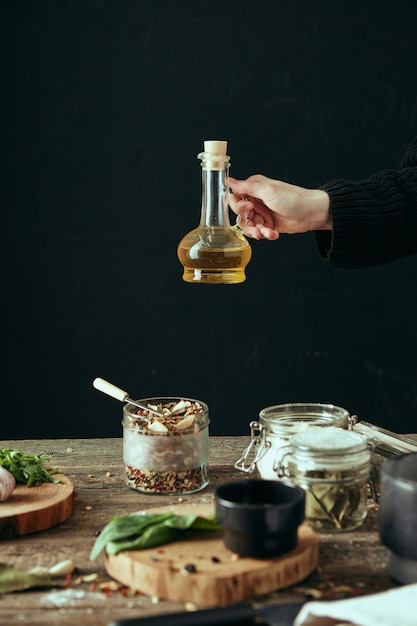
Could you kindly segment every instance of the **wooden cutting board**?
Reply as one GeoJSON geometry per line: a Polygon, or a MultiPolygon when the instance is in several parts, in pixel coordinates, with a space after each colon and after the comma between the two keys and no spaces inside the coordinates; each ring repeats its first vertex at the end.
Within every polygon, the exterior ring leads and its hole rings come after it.
{"type": "MultiPolygon", "coordinates": [[[[220,533],[210,534],[209,538],[180,541],[154,548],[136,551],[126,551],[113,556],[105,555],[105,566],[109,575],[123,584],[149,596],[181,603],[192,602],[198,606],[210,607],[224,605],[240,601],[249,597],[261,595],[290,586],[304,579],[317,568],[319,558],[318,537],[308,524],[303,524],[299,527],[297,547],[292,551],[276,559],[266,560],[238,557],[224,546],[220,533]],[[183,566],[193,564],[197,570],[193,573],[187,573],[183,566]]],[[[205,516],[214,514],[214,503],[203,505],[185,503],[176,505],[146,509],[148,513],[172,511],[176,514],[193,514],[205,516]]]]}
{"type": "Polygon", "coordinates": [[[38,486],[27,487],[23,485],[18,485],[10,497],[0,504],[0,539],[3,539],[40,531],[49,528],[66,520],[70,515],[72,511],[74,492],[74,484],[64,474],[55,474],[54,478],[60,480],[60,483],[43,483],[38,486]]]}

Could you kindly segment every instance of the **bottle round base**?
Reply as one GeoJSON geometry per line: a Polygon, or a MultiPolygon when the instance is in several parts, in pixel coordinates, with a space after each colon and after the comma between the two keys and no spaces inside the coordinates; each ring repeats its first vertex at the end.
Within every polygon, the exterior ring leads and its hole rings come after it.
{"type": "Polygon", "coordinates": [[[390,576],[399,583],[404,584],[417,583],[417,560],[407,558],[396,554],[390,550],[388,567],[390,576]]]}
{"type": "Polygon", "coordinates": [[[217,284],[236,284],[244,282],[246,278],[245,272],[240,269],[235,270],[231,269],[208,270],[191,268],[185,268],[182,278],[185,282],[194,283],[217,284]]]}

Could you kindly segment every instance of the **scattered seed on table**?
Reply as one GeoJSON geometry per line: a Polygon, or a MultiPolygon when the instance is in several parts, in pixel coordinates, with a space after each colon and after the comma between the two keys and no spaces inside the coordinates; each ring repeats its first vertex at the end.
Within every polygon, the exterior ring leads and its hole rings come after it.
{"type": "Polygon", "coordinates": [[[196,566],[194,564],[190,563],[188,564],[186,564],[183,569],[184,569],[185,572],[190,573],[195,573],[197,570],[196,566]]]}
{"type": "Polygon", "coordinates": [[[92,574],[83,575],[82,577],[82,581],[86,583],[92,582],[98,578],[98,574],[96,573],[90,573],[92,574]]]}

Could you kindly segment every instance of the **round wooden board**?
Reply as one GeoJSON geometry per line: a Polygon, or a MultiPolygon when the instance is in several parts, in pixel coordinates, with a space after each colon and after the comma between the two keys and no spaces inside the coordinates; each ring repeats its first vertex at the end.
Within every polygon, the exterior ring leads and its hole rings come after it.
{"type": "MultiPolygon", "coordinates": [[[[276,559],[262,560],[237,557],[224,546],[220,533],[210,534],[209,538],[180,541],[154,548],[137,551],[126,551],[113,556],[105,555],[105,566],[109,575],[123,584],[149,596],[182,603],[192,602],[201,607],[219,606],[241,601],[246,598],[265,594],[294,585],[308,576],[318,566],[319,552],[318,536],[306,523],[299,527],[297,547],[292,551],[276,559]],[[188,574],[183,567],[188,564],[194,564],[197,572],[188,574]]],[[[214,513],[214,504],[185,504],[157,507],[145,511],[150,513],[171,511],[177,514],[194,514],[206,517],[214,513]]]]}
{"type": "Polygon", "coordinates": [[[61,482],[57,483],[43,483],[37,486],[27,487],[23,485],[18,485],[11,496],[6,500],[0,503],[0,539],[14,537],[44,530],[65,521],[70,515],[72,511],[74,492],[74,484],[64,474],[57,474],[53,477],[61,482]]]}

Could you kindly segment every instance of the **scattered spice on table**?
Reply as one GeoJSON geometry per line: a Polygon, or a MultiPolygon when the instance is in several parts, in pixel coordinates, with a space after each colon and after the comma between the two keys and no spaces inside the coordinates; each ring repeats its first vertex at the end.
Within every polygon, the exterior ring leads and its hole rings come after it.
{"type": "Polygon", "coordinates": [[[183,569],[186,574],[190,574],[195,573],[197,572],[197,568],[195,564],[191,563],[187,563],[189,564],[184,565],[183,569]]]}

